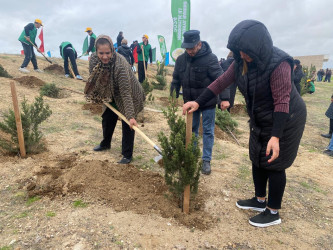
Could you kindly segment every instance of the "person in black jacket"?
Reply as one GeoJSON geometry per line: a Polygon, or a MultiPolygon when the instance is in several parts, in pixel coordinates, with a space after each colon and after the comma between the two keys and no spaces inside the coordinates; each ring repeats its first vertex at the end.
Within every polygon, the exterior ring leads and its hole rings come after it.
{"type": "MultiPolygon", "coordinates": [[[[233,52],[231,50],[228,55],[226,60],[221,60],[220,64],[224,72],[227,71],[227,70],[234,60],[233,56],[233,52]]],[[[237,88],[237,86],[234,82],[230,87],[230,97],[229,101],[230,105],[228,109],[227,109],[229,113],[230,111],[230,109],[234,106],[234,102],[237,88]]]]}
{"type": "Polygon", "coordinates": [[[252,199],[240,200],[235,203],[237,207],[243,209],[250,209],[261,213],[249,219],[251,226],[264,227],[280,224],[281,220],[278,211],[281,207],[282,200],[286,184],[286,169],[290,167],[296,158],[298,149],[304,129],[306,120],[306,107],[304,101],[298,93],[293,83],[293,58],[283,51],[273,45],[272,39],[265,25],[255,20],[244,20],[235,26],[229,36],[227,47],[233,52],[235,60],[228,70],[215,81],[194,101],[185,103],[183,107],[183,112],[193,112],[210,102],[210,100],[235,81],[246,102],[247,111],[250,118],[249,156],[252,162],[252,173],[255,191],[255,195],[252,199]],[[268,198],[266,201],[267,189],[268,184],[268,198]]]}
{"type": "Polygon", "coordinates": [[[120,48],[121,46],[121,42],[124,38],[123,33],[124,32],[120,31],[117,37],[117,48],[120,48]]]}
{"type": "Polygon", "coordinates": [[[304,76],[303,70],[302,69],[302,65],[301,65],[299,60],[297,59],[295,59],[294,62],[294,84],[296,88],[298,93],[300,94],[301,92],[301,86],[300,84],[301,80],[304,76]]]}
{"type": "MultiPolygon", "coordinates": [[[[170,90],[172,96],[174,89],[176,92],[176,96],[178,99],[180,87],[182,87],[184,103],[195,100],[205,90],[207,86],[220,76],[223,72],[218,62],[216,55],[214,55],[208,43],[204,41],[200,41],[200,32],[197,30],[190,30],[183,33],[184,39],[182,46],[186,52],[179,56],[176,61],[170,90]]],[[[210,162],[212,157],[212,150],[214,142],[215,114],[215,110],[218,99],[215,97],[193,114],[193,122],[192,131],[198,136],[200,121],[200,117],[202,114],[203,138],[203,152],[202,161],[203,159],[202,173],[209,175],[211,172],[210,162]]],[[[221,109],[223,110],[229,107],[229,88],[220,95],[221,103],[221,109]]]]}
{"type": "Polygon", "coordinates": [[[134,63],[134,58],[132,53],[130,47],[128,47],[128,43],[126,39],[123,39],[121,42],[121,46],[119,47],[117,52],[123,56],[125,57],[125,58],[132,67],[134,63]]]}

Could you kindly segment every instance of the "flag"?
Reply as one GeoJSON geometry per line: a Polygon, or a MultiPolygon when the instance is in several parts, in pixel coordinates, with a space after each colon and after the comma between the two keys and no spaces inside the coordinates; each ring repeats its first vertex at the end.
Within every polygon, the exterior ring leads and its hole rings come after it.
{"type": "Polygon", "coordinates": [[[47,54],[50,58],[51,56],[51,52],[49,51],[47,51],[47,54]]]}
{"type": "Polygon", "coordinates": [[[173,36],[171,48],[170,52],[171,58],[175,61],[179,55],[183,53],[185,51],[181,47],[184,32],[189,30],[190,28],[190,0],[172,0],[171,3],[171,11],[173,22],[173,36]]]}
{"type": "Polygon", "coordinates": [[[82,51],[82,55],[87,52],[88,48],[88,42],[89,44],[88,40],[88,36],[87,36],[84,41],[82,51]]]}
{"type": "Polygon", "coordinates": [[[152,62],[155,62],[156,60],[156,47],[152,49],[152,62]]]}
{"type": "Polygon", "coordinates": [[[115,43],[113,45],[116,51],[118,51],[118,45],[119,44],[115,43]]]}
{"type": "Polygon", "coordinates": [[[24,55],[24,50],[21,50],[21,55],[24,55]]]}
{"type": "Polygon", "coordinates": [[[165,57],[165,66],[169,65],[169,52],[166,52],[165,57]]]}
{"type": "Polygon", "coordinates": [[[38,37],[40,40],[40,46],[39,47],[40,51],[44,53],[44,44],[43,33],[43,29],[42,27],[40,33],[38,37]]]}
{"type": "Polygon", "coordinates": [[[160,50],[162,58],[164,57],[166,52],[167,52],[166,46],[165,39],[163,36],[159,35],[157,36],[158,38],[159,44],[160,46],[160,50]]]}

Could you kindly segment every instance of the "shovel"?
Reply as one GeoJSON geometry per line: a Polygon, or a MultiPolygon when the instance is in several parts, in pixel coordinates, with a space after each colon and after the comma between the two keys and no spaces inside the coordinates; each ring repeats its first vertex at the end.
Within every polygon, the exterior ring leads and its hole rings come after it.
{"type": "MultiPolygon", "coordinates": [[[[140,134],[140,136],[150,144],[159,154],[158,156],[154,157],[154,161],[157,162],[159,162],[162,158],[162,152],[160,148],[151,140],[137,127],[135,126],[133,126],[133,128],[136,132],[140,134]]],[[[124,121],[129,125],[130,125],[129,121],[128,121],[124,115],[123,115],[117,110],[108,103],[103,103],[116,114],[124,121]]]]}
{"type": "MultiPolygon", "coordinates": [[[[52,61],[47,58],[44,53],[40,52],[39,53],[43,55],[43,56],[48,62],[52,64],[52,61]]],[[[36,45],[34,44],[29,40],[26,40],[35,48],[38,52],[38,49],[36,45]]],[[[25,38],[27,38],[26,35],[25,38]]]]}

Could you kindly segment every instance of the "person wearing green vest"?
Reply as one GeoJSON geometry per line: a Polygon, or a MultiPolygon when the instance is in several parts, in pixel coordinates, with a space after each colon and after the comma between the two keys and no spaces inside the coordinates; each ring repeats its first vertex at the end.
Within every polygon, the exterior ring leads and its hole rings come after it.
{"type": "Polygon", "coordinates": [[[139,82],[142,83],[145,79],[145,73],[144,64],[147,70],[148,58],[150,59],[150,64],[152,64],[152,50],[148,40],[149,39],[148,35],[143,35],[142,39],[143,41],[143,42],[138,44],[137,46],[138,60],[138,74],[139,82]],[[143,56],[142,49],[144,52],[144,59],[143,61],[143,56]],[[145,61],[145,65],[144,63],[145,61]]]}
{"type": "Polygon", "coordinates": [[[90,39],[88,39],[88,48],[86,52],[85,51],[86,56],[87,54],[88,56],[91,51],[92,53],[96,51],[95,46],[96,35],[93,32],[91,27],[87,27],[85,31],[86,32],[87,32],[90,37],[90,39]]]}
{"type": "Polygon", "coordinates": [[[76,60],[77,56],[77,52],[76,51],[70,42],[66,41],[64,43],[63,41],[59,47],[60,49],[60,54],[64,60],[64,63],[65,77],[69,77],[69,70],[68,59],[70,59],[76,79],[81,80],[82,80],[82,78],[79,73],[77,67],[76,60]]]}
{"type": "MultiPolygon", "coordinates": [[[[44,72],[38,68],[37,62],[32,43],[37,46],[35,42],[35,39],[37,35],[37,28],[38,30],[42,26],[42,21],[39,19],[35,19],[34,23],[30,23],[25,26],[23,31],[18,39],[22,44],[24,52],[25,57],[23,62],[19,70],[20,71],[24,73],[29,73],[30,71],[26,68],[31,60],[32,63],[35,71],[40,73],[44,72]]],[[[41,52],[37,47],[37,51],[41,53],[41,52]]]]}

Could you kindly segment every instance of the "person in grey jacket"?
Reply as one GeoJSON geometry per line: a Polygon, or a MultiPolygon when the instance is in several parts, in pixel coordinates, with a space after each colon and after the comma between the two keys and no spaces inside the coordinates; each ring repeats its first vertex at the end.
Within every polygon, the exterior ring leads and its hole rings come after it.
{"type": "MultiPolygon", "coordinates": [[[[179,96],[179,91],[182,86],[184,103],[196,100],[205,89],[223,73],[223,71],[219,64],[217,57],[213,53],[208,43],[200,40],[200,32],[197,30],[190,30],[183,33],[184,39],[182,44],[182,48],[185,48],[185,52],[177,58],[173,75],[173,79],[171,85],[171,96],[175,89],[177,99],[179,96]]],[[[202,116],[203,138],[203,150],[202,161],[203,159],[202,173],[209,175],[211,172],[211,167],[210,162],[212,158],[212,150],[214,142],[215,114],[215,109],[218,102],[218,98],[213,98],[197,111],[193,113],[193,122],[192,131],[198,136],[201,114],[202,116]]],[[[223,111],[229,107],[229,98],[230,93],[228,88],[219,96],[221,108],[223,111]]]]}

